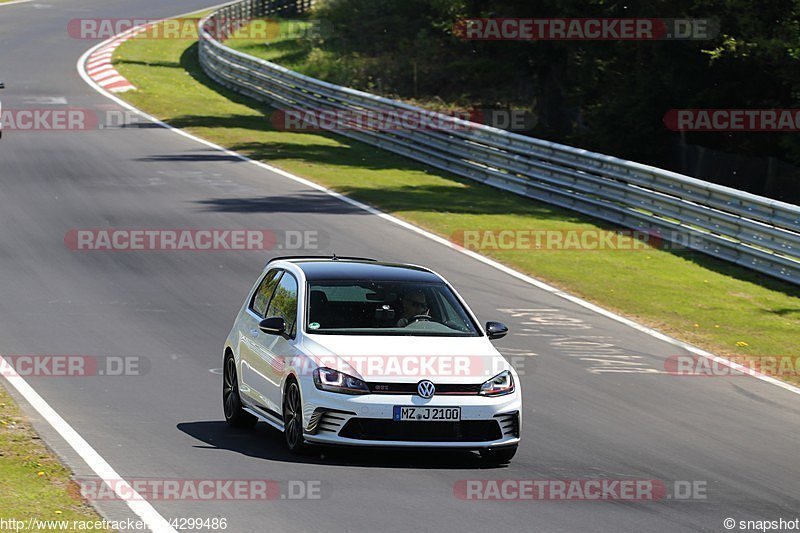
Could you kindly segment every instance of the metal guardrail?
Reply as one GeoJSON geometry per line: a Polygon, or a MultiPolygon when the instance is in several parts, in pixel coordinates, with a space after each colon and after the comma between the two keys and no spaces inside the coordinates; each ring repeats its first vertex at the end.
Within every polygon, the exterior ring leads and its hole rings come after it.
{"type": "Polygon", "coordinates": [[[270,62],[244,54],[222,44],[210,31],[226,23],[234,29],[254,18],[297,15],[310,9],[312,0],[244,0],[225,6],[200,22],[199,64],[219,84],[281,110],[306,110],[386,116],[405,113],[434,117],[443,127],[385,131],[377,128],[343,127],[337,133],[486,184],[624,226],[798,285],[800,285],[800,207],[637,163],[529,137],[431,112],[411,105],[307,77],[270,62]]]}

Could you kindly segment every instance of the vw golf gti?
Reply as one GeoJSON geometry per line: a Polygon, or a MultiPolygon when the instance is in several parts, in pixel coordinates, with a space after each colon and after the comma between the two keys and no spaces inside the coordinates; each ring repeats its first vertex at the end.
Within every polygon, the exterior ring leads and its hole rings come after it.
{"type": "Polygon", "coordinates": [[[289,449],[299,453],[307,444],[404,447],[432,447],[477,450],[487,462],[506,463],[514,456],[520,440],[522,404],[517,373],[489,341],[505,336],[508,330],[502,323],[488,322],[482,327],[459,293],[439,274],[423,267],[336,256],[277,258],[268,263],[243,304],[225,344],[223,368],[223,404],[226,421],[234,427],[252,427],[260,420],[282,431],[289,449]]]}

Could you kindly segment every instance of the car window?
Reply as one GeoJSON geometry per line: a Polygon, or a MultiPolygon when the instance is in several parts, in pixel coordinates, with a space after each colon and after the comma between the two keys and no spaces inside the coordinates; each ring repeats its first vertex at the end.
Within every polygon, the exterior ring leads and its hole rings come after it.
{"type": "Polygon", "coordinates": [[[470,317],[467,311],[445,283],[379,282],[355,281],[322,281],[309,283],[309,292],[306,331],[315,334],[391,335],[414,336],[479,336],[480,332],[470,317]]]}
{"type": "Polygon", "coordinates": [[[267,307],[280,278],[282,271],[275,269],[268,272],[255,294],[251,303],[250,309],[264,319],[267,307]]]}
{"type": "Polygon", "coordinates": [[[266,317],[282,317],[286,322],[286,331],[293,334],[295,324],[297,316],[298,298],[298,283],[292,274],[285,273],[278,285],[270,302],[266,317]]]}
{"type": "Polygon", "coordinates": [[[431,303],[437,306],[438,311],[440,314],[444,323],[449,324],[458,323],[464,320],[465,314],[456,310],[454,306],[455,302],[455,299],[449,299],[443,296],[443,294],[439,292],[434,292],[435,301],[431,303]]]}

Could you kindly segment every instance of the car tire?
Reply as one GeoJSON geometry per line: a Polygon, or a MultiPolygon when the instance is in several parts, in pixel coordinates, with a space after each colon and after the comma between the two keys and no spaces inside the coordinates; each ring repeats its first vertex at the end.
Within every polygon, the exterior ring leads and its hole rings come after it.
{"type": "Polygon", "coordinates": [[[305,450],[305,441],[303,435],[303,420],[302,399],[298,383],[292,379],[287,384],[284,394],[283,404],[284,434],[286,445],[291,452],[299,454],[305,450]]]}
{"type": "Polygon", "coordinates": [[[225,357],[223,368],[223,409],[226,421],[230,426],[238,428],[251,428],[255,426],[258,420],[255,416],[245,411],[239,393],[238,379],[235,360],[231,353],[225,357]]]}
{"type": "Polygon", "coordinates": [[[489,464],[508,464],[516,454],[518,447],[516,446],[511,446],[509,447],[481,450],[480,454],[483,461],[489,464]]]}

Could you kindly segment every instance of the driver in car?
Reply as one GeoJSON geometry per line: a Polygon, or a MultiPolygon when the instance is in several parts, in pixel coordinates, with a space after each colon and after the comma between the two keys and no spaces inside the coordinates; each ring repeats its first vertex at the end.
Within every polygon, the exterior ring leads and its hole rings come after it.
{"type": "Polygon", "coordinates": [[[402,295],[402,306],[401,317],[397,322],[397,327],[405,327],[414,321],[414,317],[421,315],[427,315],[428,307],[424,291],[420,289],[410,289],[402,295]]]}

